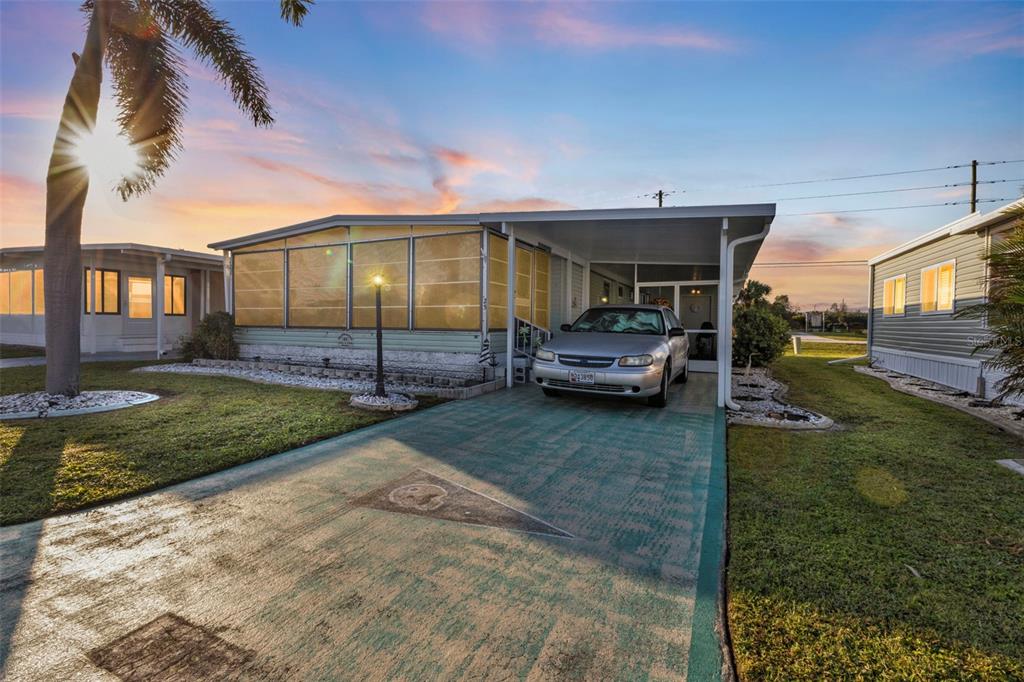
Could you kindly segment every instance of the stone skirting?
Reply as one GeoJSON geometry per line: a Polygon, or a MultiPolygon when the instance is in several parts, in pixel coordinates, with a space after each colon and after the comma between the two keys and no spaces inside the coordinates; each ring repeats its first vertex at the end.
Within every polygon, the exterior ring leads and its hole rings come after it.
{"type": "MultiPolygon", "coordinates": [[[[258,357],[261,361],[276,364],[323,366],[324,358],[328,358],[332,366],[355,372],[375,372],[376,352],[367,350],[267,344],[239,344],[239,356],[245,360],[252,360],[258,357]]],[[[416,375],[432,377],[445,377],[476,382],[484,380],[483,368],[478,362],[478,354],[428,351],[406,351],[384,350],[384,362],[387,375],[416,375]]],[[[495,378],[494,370],[488,367],[487,378],[495,378]]]]}

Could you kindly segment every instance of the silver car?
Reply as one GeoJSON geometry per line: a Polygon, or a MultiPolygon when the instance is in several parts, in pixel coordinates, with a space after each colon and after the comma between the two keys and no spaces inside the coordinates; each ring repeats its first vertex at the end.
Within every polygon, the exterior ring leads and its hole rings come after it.
{"type": "Polygon", "coordinates": [[[564,391],[646,397],[650,405],[662,407],[667,403],[669,386],[672,381],[687,382],[689,345],[686,333],[672,310],[658,305],[614,304],[587,309],[574,323],[560,326],[562,330],[536,352],[532,367],[535,379],[546,395],[552,396],[564,391]]]}

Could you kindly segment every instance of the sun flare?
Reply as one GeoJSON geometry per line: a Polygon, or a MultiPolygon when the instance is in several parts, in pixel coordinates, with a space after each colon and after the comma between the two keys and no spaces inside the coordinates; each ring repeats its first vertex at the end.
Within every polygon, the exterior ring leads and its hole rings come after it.
{"type": "Polygon", "coordinates": [[[115,185],[125,178],[131,178],[137,175],[141,168],[141,158],[138,151],[125,136],[118,131],[115,124],[101,119],[93,131],[80,134],[72,143],[72,153],[77,163],[88,170],[91,180],[107,185],[115,185]]]}

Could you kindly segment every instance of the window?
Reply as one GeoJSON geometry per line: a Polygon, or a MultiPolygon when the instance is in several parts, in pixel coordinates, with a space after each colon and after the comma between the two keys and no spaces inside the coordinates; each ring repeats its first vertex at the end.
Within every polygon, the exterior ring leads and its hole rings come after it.
{"type": "MultiPolygon", "coordinates": [[[[109,314],[116,315],[120,314],[119,300],[120,278],[120,271],[97,268],[94,272],[97,285],[96,300],[96,314],[109,314]]],[[[92,297],[92,278],[88,267],[85,271],[85,285],[84,289],[85,297],[85,310],[87,314],[91,313],[92,297]]]]}
{"type": "Polygon", "coordinates": [[[533,286],[534,313],[531,322],[537,326],[546,329],[550,327],[549,314],[550,255],[546,252],[537,250],[534,255],[535,272],[533,286]]]}
{"type": "Polygon", "coordinates": [[[515,317],[527,321],[531,321],[533,287],[532,283],[533,263],[533,250],[517,245],[515,259],[515,317]]]}
{"type": "Polygon", "coordinates": [[[372,283],[373,276],[380,275],[385,283],[381,290],[382,302],[382,327],[408,329],[409,292],[408,285],[409,239],[392,240],[352,244],[352,327],[371,328],[376,327],[375,288],[372,283]]]}
{"type": "Polygon", "coordinates": [[[234,254],[233,259],[234,287],[234,307],[236,324],[243,326],[284,326],[284,251],[266,252],[234,254]]]}
{"type": "Polygon", "coordinates": [[[151,319],[153,314],[153,294],[152,279],[147,277],[128,276],[128,317],[132,319],[151,319]]]}
{"type": "Polygon", "coordinates": [[[44,269],[36,269],[33,271],[34,281],[34,314],[41,315],[45,314],[44,293],[44,269]]]}
{"type": "Polygon", "coordinates": [[[288,250],[289,299],[288,326],[342,328],[348,325],[347,310],[348,247],[344,245],[325,247],[316,247],[288,250]]]}
{"type": "Polygon", "coordinates": [[[903,315],[905,311],[906,285],[906,275],[899,275],[884,280],[883,287],[883,315],[903,315]]]}
{"type": "Polygon", "coordinates": [[[10,272],[2,272],[0,275],[0,313],[5,315],[10,314],[10,272]]]}
{"type": "Polygon", "coordinates": [[[416,329],[474,330],[480,328],[480,255],[481,241],[479,232],[416,238],[414,245],[414,325],[416,329]]]}
{"type": "Polygon", "coordinates": [[[508,240],[490,231],[487,235],[488,241],[488,287],[487,291],[488,305],[488,325],[490,329],[507,329],[507,303],[509,275],[508,260],[508,240]]]}
{"type": "Polygon", "coordinates": [[[945,312],[952,311],[954,306],[955,280],[955,261],[944,263],[926,268],[921,271],[921,312],[925,313],[936,312],[945,312]]]}
{"type": "Polygon", "coordinates": [[[32,315],[32,270],[18,270],[10,273],[10,314],[15,315],[32,315]]]}
{"type": "Polygon", "coordinates": [[[163,302],[164,314],[170,316],[184,316],[186,313],[186,277],[179,275],[164,275],[164,298],[163,302]]]}

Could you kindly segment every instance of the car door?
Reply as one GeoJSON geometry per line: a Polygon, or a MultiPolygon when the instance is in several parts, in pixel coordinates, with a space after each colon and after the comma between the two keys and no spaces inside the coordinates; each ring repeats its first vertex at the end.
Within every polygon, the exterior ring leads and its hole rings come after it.
{"type": "MultiPolygon", "coordinates": [[[[685,362],[686,354],[686,337],[682,336],[676,337],[668,336],[667,340],[670,350],[673,370],[677,373],[682,370],[685,362]]],[[[666,325],[666,332],[672,328],[681,326],[679,321],[675,314],[669,309],[663,309],[666,325]]]]}

